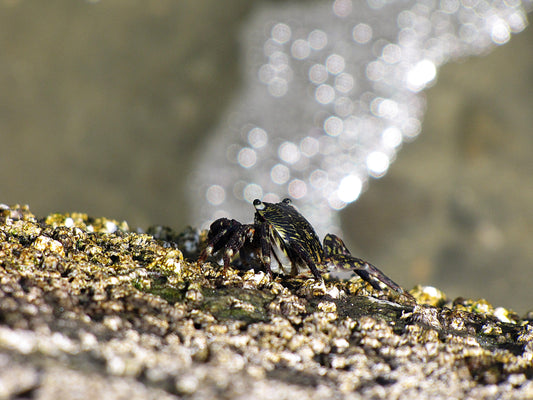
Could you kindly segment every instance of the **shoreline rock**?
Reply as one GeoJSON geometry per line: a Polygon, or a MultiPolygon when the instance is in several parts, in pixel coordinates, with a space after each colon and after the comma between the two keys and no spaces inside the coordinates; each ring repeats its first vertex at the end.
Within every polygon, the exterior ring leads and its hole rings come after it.
{"type": "Polygon", "coordinates": [[[327,280],[321,287],[310,277],[269,277],[260,272],[229,269],[224,276],[216,264],[208,262],[200,266],[182,255],[192,256],[204,237],[191,229],[179,234],[164,228],[150,230],[155,236],[130,231],[126,223],[79,214],[54,214],[38,220],[26,206],[0,206],[0,398],[77,399],[93,398],[166,399],[180,398],[197,399],[224,398],[228,399],[421,398],[533,398],[533,321],[481,300],[456,299],[453,303],[435,288],[419,287],[411,290],[419,304],[402,304],[402,300],[387,292],[377,292],[357,278],[346,281],[327,280]]]}

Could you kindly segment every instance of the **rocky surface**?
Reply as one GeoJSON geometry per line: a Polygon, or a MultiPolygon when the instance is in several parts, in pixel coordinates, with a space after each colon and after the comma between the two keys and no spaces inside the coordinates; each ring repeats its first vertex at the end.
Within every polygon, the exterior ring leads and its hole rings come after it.
{"type": "Polygon", "coordinates": [[[481,301],[458,299],[450,303],[442,293],[432,287],[418,287],[410,291],[418,301],[416,305],[387,292],[376,292],[356,278],[344,282],[326,279],[325,285],[316,283],[311,277],[270,277],[260,272],[230,269],[224,273],[214,262],[197,265],[183,257],[194,255],[203,236],[190,229],[181,235],[160,227],[150,231],[159,239],[147,234],[130,232],[126,223],[79,214],[55,214],[39,220],[25,207],[1,205],[0,210],[0,398],[69,399],[172,399],[265,399],[452,398],[533,398],[533,320],[481,301]]]}
{"type": "MultiPolygon", "coordinates": [[[[0,70],[0,133],[4,146],[0,146],[0,168],[2,172],[2,203],[29,203],[37,214],[44,215],[57,210],[84,211],[94,215],[112,215],[129,221],[131,227],[167,223],[177,228],[193,223],[184,195],[190,191],[184,181],[215,128],[243,84],[240,63],[240,31],[258,7],[274,3],[283,8],[288,1],[211,0],[87,1],[58,0],[40,1],[0,0],[0,47],[2,51],[0,70]]],[[[427,91],[427,111],[419,138],[403,148],[385,178],[372,181],[363,196],[343,212],[344,241],[353,253],[395,271],[394,277],[411,287],[417,283],[436,285],[452,296],[487,297],[490,302],[526,313],[533,305],[530,274],[533,257],[530,226],[533,219],[532,151],[533,101],[533,29],[529,28],[489,54],[442,66],[434,87],[427,91]]]]}

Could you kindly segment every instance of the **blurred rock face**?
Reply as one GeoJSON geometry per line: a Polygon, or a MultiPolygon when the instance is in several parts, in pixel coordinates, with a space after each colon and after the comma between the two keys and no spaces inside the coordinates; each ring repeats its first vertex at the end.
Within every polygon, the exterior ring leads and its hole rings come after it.
{"type": "Polygon", "coordinates": [[[34,203],[37,210],[44,212],[67,210],[114,215],[118,218],[131,217],[132,224],[144,226],[156,223],[178,224],[192,223],[185,212],[183,178],[189,173],[197,144],[227,103],[238,78],[236,33],[239,28],[238,21],[249,7],[245,1],[201,2],[134,1],[130,2],[73,2],[60,0],[48,2],[0,1],[0,43],[5,52],[1,58],[0,81],[2,88],[0,120],[0,137],[10,146],[2,146],[0,157],[3,202],[34,203]]]}

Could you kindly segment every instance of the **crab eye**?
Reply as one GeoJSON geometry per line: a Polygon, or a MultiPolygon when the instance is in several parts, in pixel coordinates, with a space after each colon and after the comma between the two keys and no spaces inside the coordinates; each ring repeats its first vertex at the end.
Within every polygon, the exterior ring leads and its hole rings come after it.
{"type": "Polygon", "coordinates": [[[262,210],[266,207],[265,206],[259,199],[255,199],[253,202],[253,204],[257,211],[258,210],[262,210]]]}
{"type": "Polygon", "coordinates": [[[291,199],[287,198],[286,198],[282,200],[283,203],[287,205],[290,205],[292,203],[291,199]]]}

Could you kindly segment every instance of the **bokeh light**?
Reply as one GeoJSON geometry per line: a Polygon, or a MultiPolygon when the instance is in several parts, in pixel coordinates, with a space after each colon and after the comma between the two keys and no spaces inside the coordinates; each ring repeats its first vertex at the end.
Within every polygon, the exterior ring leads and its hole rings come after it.
{"type": "Polygon", "coordinates": [[[366,160],[367,167],[369,171],[370,175],[376,178],[381,177],[387,172],[390,162],[389,158],[384,152],[376,151],[369,154],[366,160]]]}
{"type": "Polygon", "coordinates": [[[361,44],[365,44],[371,41],[373,33],[372,29],[368,24],[364,23],[359,23],[354,27],[352,32],[353,40],[358,43],[361,44]]]}
{"type": "Polygon", "coordinates": [[[317,29],[310,32],[308,39],[310,46],[313,50],[321,50],[327,46],[328,40],[327,35],[324,31],[317,29]]]}
{"type": "Polygon", "coordinates": [[[285,165],[281,164],[277,164],[272,167],[270,174],[271,178],[273,182],[279,185],[286,183],[289,179],[290,177],[290,172],[289,168],[285,165]]]}
{"type": "Polygon", "coordinates": [[[278,153],[280,159],[289,164],[293,164],[300,160],[300,151],[297,145],[292,142],[287,141],[283,143],[279,146],[278,153]]]}
{"type": "Polygon", "coordinates": [[[499,45],[503,44],[510,40],[511,33],[508,23],[501,19],[498,19],[493,25],[491,31],[491,37],[493,42],[499,45]]]}
{"type": "Polygon", "coordinates": [[[401,1],[397,0],[333,0],[329,2],[286,3],[278,12],[260,10],[243,32],[244,91],[230,109],[222,125],[216,129],[216,139],[211,143],[196,179],[204,182],[202,197],[208,203],[197,207],[205,218],[211,219],[215,210],[228,210],[236,218],[246,212],[240,203],[256,198],[277,199],[288,196],[307,202],[308,217],[314,221],[318,229],[335,226],[338,217],[335,212],[358,198],[370,178],[379,178],[385,175],[404,141],[414,140],[420,133],[426,104],[421,92],[436,81],[439,66],[472,54],[484,54],[488,49],[508,42],[512,34],[523,30],[528,23],[522,1],[506,0],[498,3],[476,0],[401,1]]]}
{"type": "Polygon", "coordinates": [[[250,183],[245,186],[243,191],[243,195],[244,199],[250,203],[252,203],[254,199],[259,198],[260,200],[263,196],[263,191],[261,186],[257,184],[253,183],[250,183]]]}
{"type": "Polygon", "coordinates": [[[345,17],[349,15],[352,11],[352,1],[350,0],[335,0],[333,4],[333,11],[337,16],[341,17],[345,17]]]}
{"type": "Polygon", "coordinates": [[[343,57],[337,54],[331,54],[326,60],[326,68],[329,73],[333,75],[336,75],[340,73],[344,70],[345,66],[345,61],[343,57]]]}
{"type": "Polygon", "coordinates": [[[313,137],[308,136],[304,138],[303,138],[301,142],[300,143],[300,149],[302,154],[307,157],[312,157],[318,153],[319,149],[319,143],[317,139],[313,137]]]}
{"type": "Polygon", "coordinates": [[[427,84],[435,79],[436,75],[436,67],[434,63],[428,59],[424,59],[419,62],[412,67],[409,71],[407,75],[407,87],[414,92],[417,92],[425,88],[427,84]]]}
{"type": "Polygon", "coordinates": [[[359,176],[352,175],[348,175],[341,180],[338,189],[338,196],[341,201],[348,203],[355,201],[359,196],[361,192],[362,188],[362,182],[359,176]]]}
{"type": "Polygon", "coordinates": [[[327,79],[328,78],[328,74],[327,70],[325,66],[321,64],[314,64],[309,70],[309,78],[312,83],[316,84],[320,84],[324,83],[327,79]]]}
{"type": "Polygon", "coordinates": [[[317,101],[322,104],[328,104],[332,102],[335,98],[335,91],[333,87],[327,84],[323,84],[319,86],[318,86],[315,92],[315,96],[317,101]]]}
{"type": "Polygon", "coordinates": [[[400,130],[396,127],[392,126],[387,128],[383,131],[382,138],[382,143],[386,146],[390,148],[395,148],[399,146],[402,142],[402,134],[400,130]]]}
{"type": "Polygon", "coordinates": [[[237,158],[240,165],[245,168],[249,168],[255,165],[257,158],[256,152],[253,149],[246,147],[242,149],[241,149],[239,153],[237,158]]]}
{"type": "Polygon", "coordinates": [[[292,44],[291,49],[291,55],[295,58],[301,60],[305,59],[306,58],[310,55],[311,49],[308,40],[298,39],[292,44]]]}
{"type": "Polygon", "coordinates": [[[330,136],[336,136],[340,135],[343,131],[343,121],[339,118],[335,116],[330,116],[332,117],[327,118],[325,122],[324,123],[324,129],[326,133],[330,136]]]}
{"type": "Polygon", "coordinates": [[[340,92],[345,93],[349,93],[354,87],[354,79],[352,75],[348,73],[340,73],[335,79],[335,89],[340,92]]]}
{"type": "Polygon", "coordinates": [[[266,131],[260,128],[256,127],[252,129],[251,129],[248,134],[248,141],[251,146],[257,149],[262,147],[266,145],[268,141],[268,135],[266,131]]]}
{"type": "Polygon", "coordinates": [[[285,43],[290,40],[291,36],[291,29],[288,24],[281,23],[277,23],[272,29],[271,33],[272,39],[281,44],[285,43]]]}
{"type": "Polygon", "coordinates": [[[295,199],[298,199],[304,197],[307,193],[307,184],[303,181],[299,179],[294,179],[289,183],[288,188],[288,192],[291,197],[295,199]]]}
{"type": "Polygon", "coordinates": [[[207,189],[206,194],[207,201],[211,204],[217,206],[223,203],[225,199],[225,190],[222,186],[218,185],[212,185],[207,189]]]}

